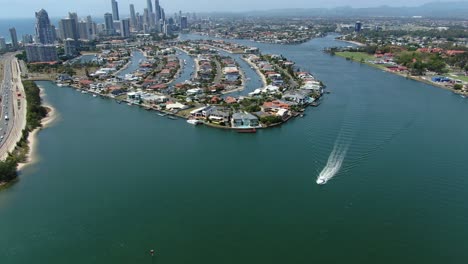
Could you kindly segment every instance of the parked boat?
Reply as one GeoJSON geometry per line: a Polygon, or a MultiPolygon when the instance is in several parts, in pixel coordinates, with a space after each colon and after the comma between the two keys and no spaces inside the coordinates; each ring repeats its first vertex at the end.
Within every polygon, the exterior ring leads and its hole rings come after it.
{"type": "Polygon", "coordinates": [[[163,117],[168,115],[163,113],[158,113],[158,115],[163,117]]]}
{"type": "Polygon", "coordinates": [[[97,97],[97,95],[95,94],[93,94],[93,97],[97,97]]]}
{"type": "Polygon", "coordinates": [[[173,116],[168,116],[167,118],[172,120],[176,120],[179,119],[173,116]]]}
{"type": "Polygon", "coordinates": [[[115,101],[119,104],[121,104],[121,101],[117,100],[119,101],[115,101]]]}
{"type": "Polygon", "coordinates": [[[237,132],[240,133],[256,133],[256,129],[254,128],[250,128],[248,129],[238,129],[237,132]]]}
{"type": "Polygon", "coordinates": [[[187,123],[194,125],[198,125],[203,123],[202,121],[195,119],[191,119],[187,120],[187,123]]]}
{"type": "Polygon", "coordinates": [[[58,88],[59,87],[63,87],[64,85],[61,83],[57,83],[58,88]]]}
{"type": "Polygon", "coordinates": [[[85,91],[81,91],[82,94],[87,94],[89,92],[85,91]]]}
{"type": "Polygon", "coordinates": [[[132,104],[131,103],[127,103],[127,105],[131,106],[132,104]]]}
{"type": "Polygon", "coordinates": [[[320,105],[321,104],[317,101],[313,101],[315,102],[311,103],[311,106],[316,107],[320,105]]]}

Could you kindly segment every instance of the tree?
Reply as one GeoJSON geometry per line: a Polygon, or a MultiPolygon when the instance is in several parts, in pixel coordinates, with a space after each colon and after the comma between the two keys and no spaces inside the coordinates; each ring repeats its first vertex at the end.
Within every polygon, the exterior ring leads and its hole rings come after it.
{"type": "Polygon", "coordinates": [[[461,90],[463,87],[463,85],[459,84],[455,84],[453,88],[453,89],[457,90],[461,90]]]}

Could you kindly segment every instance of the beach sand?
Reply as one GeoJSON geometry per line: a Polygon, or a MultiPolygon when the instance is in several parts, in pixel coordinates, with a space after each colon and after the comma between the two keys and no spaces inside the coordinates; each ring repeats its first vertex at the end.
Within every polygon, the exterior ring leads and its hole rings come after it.
{"type": "MultiPolygon", "coordinates": [[[[27,155],[27,161],[23,163],[18,163],[18,171],[22,170],[26,167],[35,163],[39,161],[39,158],[37,154],[37,150],[38,142],[37,135],[41,130],[51,126],[58,119],[58,115],[56,110],[51,105],[44,103],[43,106],[47,108],[48,112],[46,117],[41,120],[41,127],[37,128],[29,134],[28,139],[29,147],[29,151],[27,155]]],[[[45,94],[43,89],[40,87],[41,93],[41,97],[44,98],[45,94]]]]}

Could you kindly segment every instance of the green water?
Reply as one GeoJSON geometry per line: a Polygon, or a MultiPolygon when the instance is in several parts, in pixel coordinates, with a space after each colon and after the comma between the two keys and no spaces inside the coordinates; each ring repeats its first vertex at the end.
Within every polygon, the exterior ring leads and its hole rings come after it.
{"type": "Polygon", "coordinates": [[[325,82],[331,92],[319,107],[308,109],[305,117],[294,120],[281,127],[247,135],[189,125],[182,120],[174,121],[145,110],[82,94],[69,88],[59,88],[47,81],[38,84],[46,89],[47,99],[60,113],[59,120],[51,127],[38,133],[40,162],[24,169],[18,182],[0,193],[0,264],[33,263],[271,263],[465,263],[468,259],[467,242],[468,202],[467,121],[468,102],[449,92],[321,53],[323,47],[337,44],[330,37],[295,46],[256,45],[267,52],[283,54],[325,82]],[[315,183],[334,147],[347,146],[340,172],[323,187],[315,183]],[[158,252],[153,261],[148,252],[152,248],[158,252]]]}

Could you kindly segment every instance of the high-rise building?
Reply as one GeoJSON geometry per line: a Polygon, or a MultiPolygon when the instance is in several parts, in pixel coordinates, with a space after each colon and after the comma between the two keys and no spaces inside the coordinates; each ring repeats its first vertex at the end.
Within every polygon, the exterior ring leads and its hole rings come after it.
{"type": "Polygon", "coordinates": [[[127,38],[130,37],[130,19],[122,19],[120,22],[120,31],[121,37],[127,38]]]}
{"type": "Polygon", "coordinates": [[[161,13],[161,7],[159,1],[160,0],[155,0],[155,20],[157,24],[158,22],[162,18],[161,13]]]}
{"type": "Polygon", "coordinates": [[[6,45],[5,39],[4,37],[0,37],[0,51],[6,50],[7,46],[6,45]]]}
{"type": "Polygon", "coordinates": [[[29,44],[33,43],[33,36],[29,34],[26,34],[22,36],[22,41],[23,45],[29,44]]]}
{"type": "Polygon", "coordinates": [[[89,36],[88,31],[89,33],[88,27],[88,23],[85,21],[81,21],[78,23],[78,27],[79,37],[81,40],[89,40],[89,36]]]}
{"type": "Polygon", "coordinates": [[[73,39],[69,38],[64,40],[64,51],[66,56],[75,56],[79,54],[78,49],[78,42],[73,39]]]}
{"type": "Polygon", "coordinates": [[[147,6],[148,12],[153,13],[153,9],[152,2],[151,0],[147,0],[147,6]]]}
{"type": "Polygon", "coordinates": [[[17,48],[18,46],[18,42],[16,30],[14,27],[9,29],[12,43],[13,48],[17,48]]]}
{"type": "Polygon", "coordinates": [[[117,21],[121,19],[119,19],[119,15],[118,2],[115,0],[111,0],[112,8],[112,13],[113,19],[117,21]]]}
{"type": "Polygon", "coordinates": [[[49,19],[48,13],[43,9],[42,9],[35,13],[36,18],[35,31],[37,41],[42,44],[50,44],[54,43],[55,39],[55,30],[53,29],[49,19]]]}
{"type": "Polygon", "coordinates": [[[91,16],[87,16],[86,22],[87,24],[87,29],[88,39],[91,40],[95,39],[96,33],[96,25],[93,21],[91,16]]]}
{"type": "Polygon", "coordinates": [[[137,19],[136,21],[136,16],[134,6],[133,4],[130,4],[130,23],[132,28],[135,29],[136,29],[137,26],[136,25],[137,19]]]}
{"type": "Polygon", "coordinates": [[[74,39],[76,42],[79,38],[77,24],[74,18],[69,17],[69,18],[60,19],[59,24],[60,38],[63,40],[70,39],[68,38],[74,39]]]}
{"type": "Polygon", "coordinates": [[[58,59],[56,48],[54,45],[34,44],[29,44],[25,46],[25,48],[28,62],[50,62],[57,61],[58,59]]]}
{"type": "Polygon", "coordinates": [[[142,30],[143,26],[142,28],[143,22],[143,16],[141,15],[137,12],[136,15],[136,30],[138,31],[142,30]]]}
{"type": "Polygon", "coordinates": [[[78,30],[79,28],[79,20],[78,16],[76,12],[69,12],[69,16],[68,17],[72,19],[74,19],[75,23],[75,27],[77,32],[77,39],[79,39],[80,38],[78,30]]]}
{"type": "Polygon", "coordinates": [[[143,27],[149,27],[150,25],[150,16],[149,9],[147,8],[144,9],[143,20],[143,27]]]}
{"type": "Polygon", "coordinates": [[[188,20],[186,16],[182,16],[181,19],[180,26],[181,30],[189,29],[188,28],[188,20]]]}
{"type": "Polygon", "coordinates": [[[362,29],[362,23],[359,21],[358,20],[355,24],[355,32],[360,32],[362,29]]]}
{"type": "Polygon", "coordinates": [[[113,35],[115,33],[114,28],[113,22],[113,18],[112,14],[108,13],[105,13],[104,17],[105,25],[105,34],[108,35],[113,35]]]}

